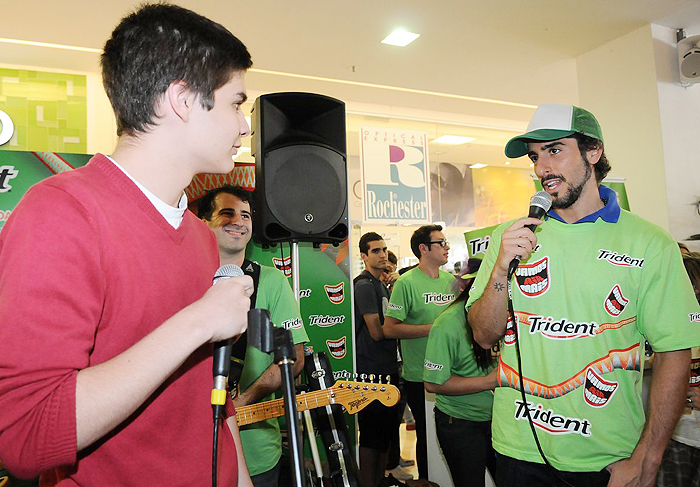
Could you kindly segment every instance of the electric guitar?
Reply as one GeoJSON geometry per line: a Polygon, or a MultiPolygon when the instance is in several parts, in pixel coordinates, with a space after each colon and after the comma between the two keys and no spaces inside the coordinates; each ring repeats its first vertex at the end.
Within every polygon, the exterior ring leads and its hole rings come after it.
{"type": "MultiPolygon", "coordinates": [[[[349,414],[355,414],[375,400],[379,401],[386,406],[393,406],[400,400],[400,393],[395,385],[383,383],[372,383],[348,381],[336,381],[333,387],[296,395],[296,399],[298,411],[308,410],[335,404],[340,404],[344,406],[349,414]]],[[[285,415],[284,399],[278,399],[236,408],[236,416],[238,427],[285,415]]]]}

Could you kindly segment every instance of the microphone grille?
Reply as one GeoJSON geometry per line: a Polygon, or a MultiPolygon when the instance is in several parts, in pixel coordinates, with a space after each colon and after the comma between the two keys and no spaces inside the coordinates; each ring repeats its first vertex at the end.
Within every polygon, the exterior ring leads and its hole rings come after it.
{"type": "Polygon", "coordinates": [[[238,266],[234,264],[227,264],[222,266],[217,270],[213,279],[213,284],[217,283],[221,280],[233,277],[243,276],[244,274],[243,270],[238,266]]]}
{"type": "Polygon", "coordinates": [[[530,206],[536,206],[544,209],[545,213],[548,212],[551,207],[552,202],[552,198],[550,194],[545,191],[540,191],[533,195],[530,201],[530,206]]]}

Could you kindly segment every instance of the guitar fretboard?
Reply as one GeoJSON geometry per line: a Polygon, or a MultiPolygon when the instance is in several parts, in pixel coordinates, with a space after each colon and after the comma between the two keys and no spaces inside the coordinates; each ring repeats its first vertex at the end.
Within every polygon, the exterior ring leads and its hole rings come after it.
{"type": "MultiPolygon", "coordinates": [[[[282,416],[285,414],[284,399],[273,400],[237,408],[237,424],[241,426],[282,416]]],[[[298,411],[302,411],[321,407],[334,404],[336,395],[333,388],[330,388],[303,394],[296,395],[297,407],[298,411]]]]}

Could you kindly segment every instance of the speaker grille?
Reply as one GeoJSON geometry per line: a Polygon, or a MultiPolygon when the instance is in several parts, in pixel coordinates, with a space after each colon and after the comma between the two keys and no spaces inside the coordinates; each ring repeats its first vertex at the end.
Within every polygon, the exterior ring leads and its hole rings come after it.
{"type": "Polygon", "coordinates": [[[280,224],[293,232],[309,235],[326,233],[339,223],[346,210],[347,192],[345,166],[345,160],[343,156],[328,148],[314,145],[293,145],[273,150],[265,154],[265,187],[267,192],[275,194],[274,198],[268,198],[268,203],[271,214],[280,224]]]}

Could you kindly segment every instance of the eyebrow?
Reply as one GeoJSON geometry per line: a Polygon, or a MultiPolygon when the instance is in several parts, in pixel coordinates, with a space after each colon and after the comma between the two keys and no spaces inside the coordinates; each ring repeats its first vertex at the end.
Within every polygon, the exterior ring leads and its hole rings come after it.
{"type": "MultiPolygon", "coordinates": [[[[229,207],[223,207],[225,208],[220,208],[218,211],[218,213],[220,213],[224,211],[230,211],[234,212],[237,211],[233,208],[229,207]]],[[[248,210],[242,209],[244,210],[240,210],[240,213],[243,214],[251,215],[251,212],[248,210]]]]}
{"type": "MultiPolygon", "coordinates": [[[[540,151],[541,150],[543,151],[556,146],[563,145],[565,145],[560,141],[553,141],[541,147],[540,151]]],[[[533,150],[532,150],[527,153],[528,156],[537,154],[537,152],[533,150]]]]}
{"type": "Polygon", "coordinates": [[[239,103],[242,104],[246,102],[248,98],[247,94],[244,92],[239,92],[238,94],[240,101],[239,103]]]}

